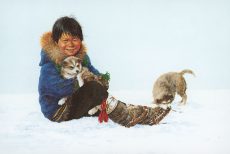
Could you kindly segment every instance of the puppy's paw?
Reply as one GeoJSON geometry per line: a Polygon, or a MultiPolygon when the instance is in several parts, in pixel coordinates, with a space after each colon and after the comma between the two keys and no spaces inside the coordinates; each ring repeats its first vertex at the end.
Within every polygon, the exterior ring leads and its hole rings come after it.
{"type": "Polygon", "coordinates": [[[159,107],[159,104],[153,103],[152,102],[151,107],[154,108],[159,107]]]}
{"type": "Polygon", "coordinates": [[[88,111],[89,116],[90,115],[94,115],[98,110],[98,108],[96,107],[93,108],[88,111]]]}
{"type": "Polygon", "coordinates": [[[66,102],[67,98],[63,98],[58,101],[58,105],[62,105],[66,102]]]}
{"type": "Polygon", "coordinates": [[[171,104],[160,104],[159,107],[163,108],[165,111],[166,109],[171,107],[171,104]]]}
{"type": "Polygon", "coordinates": [[[79,73],[77,76],[78,83],[81,88],[84,84],[84,81],[82,77],[82,73],[79,73]]]}

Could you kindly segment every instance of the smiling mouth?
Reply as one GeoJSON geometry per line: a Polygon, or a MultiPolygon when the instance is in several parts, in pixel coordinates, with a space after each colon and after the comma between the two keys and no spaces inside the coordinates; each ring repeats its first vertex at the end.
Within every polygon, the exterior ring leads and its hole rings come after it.
{"type": "Polygon", "coordinates": [[[68,51],[74,51],[74,49],[65,49],[68,51]]]}

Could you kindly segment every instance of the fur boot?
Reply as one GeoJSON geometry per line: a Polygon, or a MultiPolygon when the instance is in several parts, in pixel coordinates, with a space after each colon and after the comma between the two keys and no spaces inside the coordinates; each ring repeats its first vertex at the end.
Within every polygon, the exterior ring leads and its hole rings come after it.
{"type": "Polygon", "coordinates": [[[110,98],[107,99],[107,111],[109,118],[110,119],[116,123],[117,123],[128,128],[137,125],[135,124],[149,125],[153,125],[157,124],[170,112],[171,108],[169,107],[165,109],[164,109],[160,107],[156,107],[154,108],[145,106],[137,105],[126,104],[112,97],[112,99],[110,98]]]}

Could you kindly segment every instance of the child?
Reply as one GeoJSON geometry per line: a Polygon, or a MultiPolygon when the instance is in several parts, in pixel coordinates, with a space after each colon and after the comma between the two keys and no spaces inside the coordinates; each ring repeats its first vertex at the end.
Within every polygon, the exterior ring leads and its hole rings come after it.
{"type": "Polygon", "coordinates": [[[102,101],[108,97],[107,89],[96,82],[90,82],[85,84],[77,90],[75,86],[76,83],[74,79],[63,79],[60,75],[60,67],[62,62],[66,57],[71,56],[75,56],[79,58],[83,61],[83,65],[96,75],[101,75],[101,73],[91,65],[90,59],[86,52],[86,48],[82,42],[83,38],[82,30],[80,24],[73,18],[66,17],[62,17],[57,20],[54,25],[52,31],[44,34],[41,39],[41,44],[42,48],[41,55],[41,61],[40,63],[41,69],[39,81],[39,99],[42,111],[45,117],[53,121],[61,122],[73,119],[77,119],[88,115],[88,110],[102,103],[102,101]],[[66,103],[60,106],[59,107],[58,102],[62,97],[67,97],[66,103]]]}
{"type": "Polygon", "coordinates": [[[41,60],[40,65],[41,67],[38,90],[39,88],[39,100],[41,107],[41,109],[45,117],[52,121],[59,122],[66,121],[74,119],[78,119],[85,116],[89,116],[87,111],[101,104],[101,111],[99,111],[94,115],[99,115],[99,122],[108,121],[108,113],[110,119],[124,126],[129,127],[141,122],[144,124],[157,124],[171,109],[166,110],[158,108],[154,111],[152,108],[140,106],[129,106],[115,99],[111,96],[108,96],[107,87],[105,87],[95,81],[93,81],[86,83],[81,87],[76,86],[76,82],[75,79],[65,79],[60,76],[60,67],[64,59],[69,56],[75,56],[81,59],[83,66],[88,68],[91,72],[100,77],[105,77],[108,82],[109,77],[104,76],[92,65],[89,57],[86,52],[86,46],[82,43],[83,39],[82,28],[75,18],[67,17],[62,17],[57,20],[53,26],[52,32],[45,33],[41,39],[41,44],[42,48],[41,55],[41,60]],[[63,105],[58,105],[58,101],[64,97],[68,97],[66,101],[63,105]],[[152,118],[160,113],[159,119],[152,118]]]}

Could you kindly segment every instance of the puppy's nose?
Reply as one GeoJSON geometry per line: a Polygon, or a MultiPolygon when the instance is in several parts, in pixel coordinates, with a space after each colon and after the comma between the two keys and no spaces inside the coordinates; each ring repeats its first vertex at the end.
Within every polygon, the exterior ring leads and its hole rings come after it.
{"type": "Polygon", "coordinates": [[[79,70],[76,70],[76,73],[79,73],[79,70]]]}

